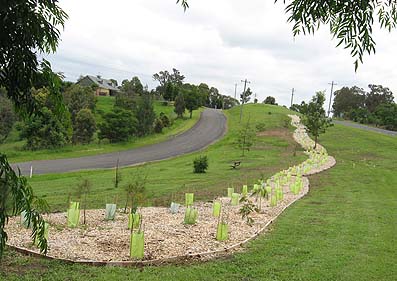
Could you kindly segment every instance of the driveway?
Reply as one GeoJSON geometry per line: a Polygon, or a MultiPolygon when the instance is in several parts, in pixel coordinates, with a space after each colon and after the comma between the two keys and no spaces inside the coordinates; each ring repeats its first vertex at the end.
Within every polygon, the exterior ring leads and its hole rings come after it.
{"type": "Polygon", "coordinates": [[[210,109],[206,109],[201,115],[200,119],[192,128],[185,132],[169,139],[163,142],[134,149],[130,150],[77,158],[50,160],[41,160],[29,162],[16,163],[12,165],[14,169],[19,168],[23,175],[29,175],[31,166],[33,166],[33,174],[40,174],[61,173],[84,170],[115,168],[118,158],[119,160],[119,166],[122,167],[140,164],[148,162],[162,160],[201,150],[205,148],[222,137],[226,131],[226,118],[221,110],[210,109]]]}

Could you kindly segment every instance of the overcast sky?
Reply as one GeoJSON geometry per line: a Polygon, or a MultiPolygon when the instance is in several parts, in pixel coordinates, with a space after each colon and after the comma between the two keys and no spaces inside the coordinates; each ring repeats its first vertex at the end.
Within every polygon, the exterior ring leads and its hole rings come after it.
{"type": "Polygon", "coordinates": [[[376,31],[377,55],[366,56],[357,73],[354,72],[353,60],[343,48],[335,48],[336,43],[329,34],[326,26],[313,36],[299,36],[294,39],[291,31],[292,25],[287,22],[283,1],[276,4],[268,0],[189,0],[190,7],[185,14],[175,0],[117,0],[113,1],[95,0],[60,0],[60,6],[70,15],[61,37],[62,41],[56,54],[49,57],[55,71],[63,71],[68,81],[74,81],[81,75],[92,74],[121,81],[137,76],[152,89],[157,85],[152,79],[152,74],[162,70],[176,68],[186,76],[186,82],[197,84],[203,82],[219,89],[222,94],[234,95],[234,84],[238,82],[237,93],[243,92],[243,85],[240,81],[246,78],[251,82],[250,86],[260,101],[271,94],[280,104],[289,105],[292,87],[296,89],[295,104],[308,99],[318,90],[326,90],[327,96],[330,92],[330,82],[335,81],[338,85],[333,89],[355,85],[366,88],[368,84],[381,84],[390,88],[397,98],[397,72],[395,54],[397,43],[397,32],[376,31]]]}

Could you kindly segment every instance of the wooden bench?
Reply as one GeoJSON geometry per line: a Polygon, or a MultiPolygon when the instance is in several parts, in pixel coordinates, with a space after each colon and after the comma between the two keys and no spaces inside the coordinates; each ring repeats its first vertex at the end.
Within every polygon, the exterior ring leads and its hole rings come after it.
{"type": "Polygon", "coordinates": [[[235,169],[241,165],[241,161],[234,161],[233,164],[232,163],[230,167],[233,169],[235,169]]]}

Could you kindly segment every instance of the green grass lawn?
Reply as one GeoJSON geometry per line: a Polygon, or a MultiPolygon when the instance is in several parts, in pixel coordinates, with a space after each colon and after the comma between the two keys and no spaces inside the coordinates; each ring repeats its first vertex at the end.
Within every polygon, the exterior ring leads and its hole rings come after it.
{"type": "MultiPolygon", "coordinates": [[[[35,160],[43,160],[78,157],[118,151],[130,149],[163,141],[174,135],[181,133],[191,128],[198,121],[203,108],[202,108],[193,112],[192,119],[187,118],[183,119],[176,119],[171,127],[164,128],[162,134],[153,134],[145,137],[134,139],[128,142],[109,144],[101,144],[97,140],[87,145],[68,145],[59,149],[31,151],[25,150],[23,148],[25,141],[18,141],[18,135],[16,130],[14,130],[6,143],[0,145],[0,151],[5,152],[10,162],[14,163],[35,160]]],[[[97,122],[101,122],[101,116],[98,112],[108,112],[112,110],[114,103],[114,97],[103,97],[99,96],[97,103],[97,110],[95,114],[97,122]]],[[[172,113],[175,107],[171,106],[164,106],[159,102],[154,102],[154,108],[157,114],[163,112],[168,115],[172,113]]]]}
{"type": "MultiPolygon", "coordinates": [[[[396,280],[397,276],[397,156],[397,138],[335,125],[319,140],[337,160],[337,165],[332,169],[310,177],[311,189],[308,195],[294,204],[281,215],[268,232],[249,244],[245,252],[236,254],[224,259],[199,263],[140,268],[122,268],[94,267],[66,264],[23,256],[12,251],[8,251],[0,266],[0,276],[5,280],[245,280],[353,280],[396,280]]],[[[262,155],[263,168],[244,167],[246,173],[256,169],[256,175],[264,169],[268,175],[294,161],[288,149],[288,141],[275,137],[263,137],[249,158],[255,158],[260,146],[267,152],[262,155]]],[[[185,178],[193,181],[189,159],[190,155],[169,161],[148,165],[146,169],[163,164],[163,169],[174,169],[173,176],[176,180],[182,177],[180,171],[186,173],[185,178]]],[[[233,125],[229,123],[232,133],[209,149],[208,153],[217,153],[210,156],[211,161],[210,165],[214,164],[213,156],[222,156],[221,151],[232,143],[233,125]]],[[[219,188],[224,188],[227,182],[238,182],[238,177],[231,176],[240,172],[225,170],[217,176],[219,181],[224,183],[219,188]]],[[[32,182],[37,192],[43,193],[45,178],[50,185],[50,178],[43,177],[43,184],[39,184],[41,178],[37,178],[32,182]]],[[[197,187],[211,177],[211,166],[209,174],[197,179],[197,187]]],[[[259,106],[252,108],[260,114],[273,119],[275,113],[268,117],[259,106]]],[[[269,121],[269,127],[282,123],[269,121]]],[[[215,188],[203,184],[202,190],[215,188]]],[[[50,203],[57,202],[57,198],[50,197],[50,203]]],[[[164,183],[163,188],[170,188],[168,183],[164,183]]],[[[230,121],[236,120],[236,116],[231,116],[230,121]]],[[[51,188],[47,186],[47,192],[51,192],[51,188]]],[[[60,186],[53,190],[61,190],[60,186]]]]}

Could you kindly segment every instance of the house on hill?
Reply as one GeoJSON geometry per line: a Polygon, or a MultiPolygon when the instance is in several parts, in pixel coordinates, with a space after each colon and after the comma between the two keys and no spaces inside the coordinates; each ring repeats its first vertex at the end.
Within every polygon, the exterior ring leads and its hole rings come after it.
{"type": "Polygon", "coordinates": [[[119,90],[117,87],[117,82],[113,80],[107,79],[105,79],[98,75],[98,76],[87,75],[79,80],[76,84],[87,87],[97,86],[96,95],[99,96],[114,96],[119,90]]]}

